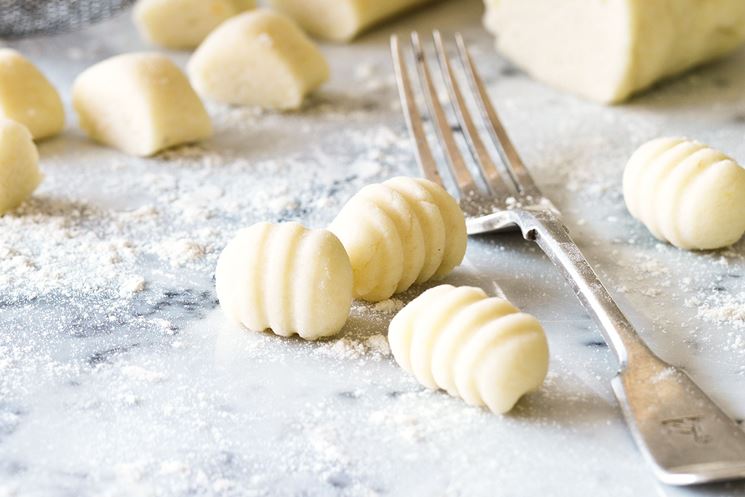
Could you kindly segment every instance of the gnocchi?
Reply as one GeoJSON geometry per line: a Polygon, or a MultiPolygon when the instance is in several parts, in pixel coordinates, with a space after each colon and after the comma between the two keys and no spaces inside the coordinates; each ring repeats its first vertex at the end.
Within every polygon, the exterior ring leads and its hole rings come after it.
{"type": "Polygon", "coordinates": [[[10,120],[0,119],[0,216],[18,206],[35,190],[42,180],[42,175],[38,167],[38,153],[29,131],[22,125],[10,120]]]}
{"type": "Polygon", "coordinates": [[[404,11],[426,3],[433,0],[377,0],[373,1],[357,0],[270,0],[271,5],[295,19],[311,35],[335,41],[349,41],[368,28],[387,18],[391,17],[404,11]]]}
{"type": "Polygon", "coordinates": [[[623,189],[626,205],[632,216],[642,222],[655,237],[683,249],[707,250],[729,246],[741,238],[745,232],[745,169],[728,156],[701,143],[681,138],[659,138],[644,144],[633,154],[625,169],[623,180],[623,189]]]}
{"type": "Polygon", "coordinates": [[[278,13],[264,9],[258,9],[229,19],[212,32],[196,51],[189,62],[188,69],[191,80],[199,94],[206,98],[220,103],[282,109],[295,109],[301,106],[306,96],[324,83],[329,77],[328,65],[322,53],[292,20],[278,13]]]}
{"type": "Polygon", "coordinates": [[[17,122],[25,126],[35,139],[43,139],[57,134],[63,130],[65,118],[62,101],[57,91],[41,72],[28,60],[15,50],[0,47],[0,116],[17,122]]]}
{"type": "Polygon", "coordinates": [[[255,7],[255,0],[138,0],[133,10],[134,20],[142,36],[154,44],[173,49],[192,49],[198,46],[211,31],[228,18],[255,7]]]}
{"type": "Polygon", "coordinates": [[[297,223],[272,224],[260,223],[239,232],[220,255],[216,271],[216,290],[222,309],[229,317],[250,329],[260,331],[271,329],[275,334],[286,337],[297,334],[305,339],[312,340],[333,335],[339,332],[348,318],[352,300],[352,268],[343,246],[333,234],[326,230],[309,230],[297,223]]]}
{"type": "Polygon", "coordinates": [[[136,156],[149,156],[172,146],[196,141],[209,137],[212,133],[211,121],[201,101],[182,72],[168,57],[155,53],[131,53],[113,57],[91,67],[78,76],[73,87],[73,105],[78,115],[81,128],[94,140],[136,156]]]}
{"type": "Polygon", "coordinates": [[[374,302],[386,300],[396,293],[407,290],[414,284],[445,276],[462,262],[466,248],[466,227],[463,213],[455,200],[438,184],[419,178],[397,177],[383,183],[366,186],[349,201],[328,228],[338,236],[349,254],[354,273],[354,293],[357,298],[374,302]]]}
{"type": "Polygon", "coordinates": [[[486,405],[493,413],[504,413],[510,410],[523,395],[540,387],[547,373],[549,360],[547,340],[541,324],[532,316],[522,313],[508,302],[499,298],[489,298],[480,288],[443,285],[428,290],[401,310],[390,323],[388,337],[393,357],[402,368],[412,373],[421,384],[433,389],[440,388],[472,405],[486,405]]]}

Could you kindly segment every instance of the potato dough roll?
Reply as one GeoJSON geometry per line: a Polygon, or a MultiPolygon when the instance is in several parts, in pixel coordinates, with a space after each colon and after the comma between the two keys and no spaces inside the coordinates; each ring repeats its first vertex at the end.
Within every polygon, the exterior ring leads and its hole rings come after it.
{"type": "Polygon", "coordinates": [[[309,230],[296,223],[273,224],[260,223],[239,232],[220,255],[216,271],[216,290],[222,309],[229,317],[250,329],[260,331],[270,329],[276,334],[282,336],[300,335],[304,339],[312,340],[333,335],[339,332],[348,318],[352,299],[352,271],[348,257],[341,242],[327,230],[309,230]]]}
{"type": "Polygon", "coordinates": [[[494,413],[508,412],[524,394],[539,388],[544,381],[548,368],[548,344],[542,327],[534,317],[521,312],[504,299],[490,298],[480,288],[443,285],[428,290],[401,310],[390,323],[388,337],[392,353],[400,366],[414,375],[421,384],[433,389],[440,388],[472,405],[486,405],[494,413]]]}
{"type": "Polygon", "coordinates": [[[485,19],[488,28],[496,34],[498,49],[534,77],[555,86],[601,102],[618,102],[662,79],[731,52],[745,41],[745,0],[561,0],[486,0],[487,12],[485,19]]]}
{"type": "Polygon", "coordinates": [[[369,301],[382,301],[399,292],[407,290],[411,285],[444,276],[462,262],[466,248],[466,230],[464,216],[457,203],[442,187],[428,180],[417,178],[398,177],[380,184],[366,186],[347,203],[329,227],[341,240],[349,254],[354,272],[354,292],[356,297],[369,301]]]}

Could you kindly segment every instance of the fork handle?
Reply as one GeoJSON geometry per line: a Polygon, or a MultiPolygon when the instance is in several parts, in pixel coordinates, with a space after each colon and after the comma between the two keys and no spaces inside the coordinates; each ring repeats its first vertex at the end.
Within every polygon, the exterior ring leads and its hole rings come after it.
{"type": "Polygon", "coordinates": [[[526,239],[535,241],[556,266],[562,270],[582,304],[599,325],[603,338],[618,358],[621,369],[625,369],[630,361],[637,362],[641,360],[659,360],[643,341],[627,318],[617,305],[570,235],[567,229],[557,214],[548,208],[538,210],[525,210],[521,209],[512,211],[515,223],[520,227],[526,239]]]}

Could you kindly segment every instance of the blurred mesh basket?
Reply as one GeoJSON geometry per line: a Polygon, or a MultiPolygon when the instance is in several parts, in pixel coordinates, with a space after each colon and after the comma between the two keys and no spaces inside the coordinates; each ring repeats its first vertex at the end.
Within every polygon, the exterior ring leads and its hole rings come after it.
{"type": "Polygon", "coordinates": [[[11,39],[50,34],[65,31],[77,30],[85,25],[105,19],[114,15],[135,1],[133,0],[0,0],[0,38],[11,39]]]}

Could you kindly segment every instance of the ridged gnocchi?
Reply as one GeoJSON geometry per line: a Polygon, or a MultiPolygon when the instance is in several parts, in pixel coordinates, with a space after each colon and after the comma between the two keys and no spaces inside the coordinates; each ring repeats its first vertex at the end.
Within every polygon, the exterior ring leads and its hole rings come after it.
{"type": "Polygon", "coordinates": [[[354,297],[373,302],[386,300],[396,293],[404,291],[413,285],[444,276],[461,263],[465,254],[467,238],[464,215],[457,203],[442,187],[430,181],[419,178],[397,177],[383,183],[366,186],[347,203],[328,228],[340,238],[349,255],[354,273],[354,297]]]}
{"type": "Polygon", "coordinates": [[[402,309],[390,323],[388,337],[393,356],[400,366],[413,374],[420,383],[432,389],[440,388],[472,405],[486,405],[493,413],[504,413],[510,410],[524,394],[537,389],[542,385],[548,370],[548,345],[542,326],[533,316],[521,312],[503,298],[489,297],[479,288],[442,285],[425,292],[402,309]]]}
{"type": "Polygon", "coordinates": [[[626,167],[623,180],[623,191],[627,207],[632,216],[641,221],[655,237],[683,249],[707,250],[729,246],[741,238],[745,232],[745,169],[728,156],[701,143],[681,138],[659,138],[644,144],[633,154],[626,167]]]}
{"type": "Polygon", "coordinates": [[[216,271],[216,290],[222,309],[229,317],[250,329],[260,331],[271,329],[275,334],[286,337],[297,334],[305,339],[312,340],[333,335],[339,332],[348,318],[352,299],[352,269],[347,255],[340,241],[328,230],[309,230],[297,223],[270,224],[259,223],[239,232],[220,255],[216,271]]]}

